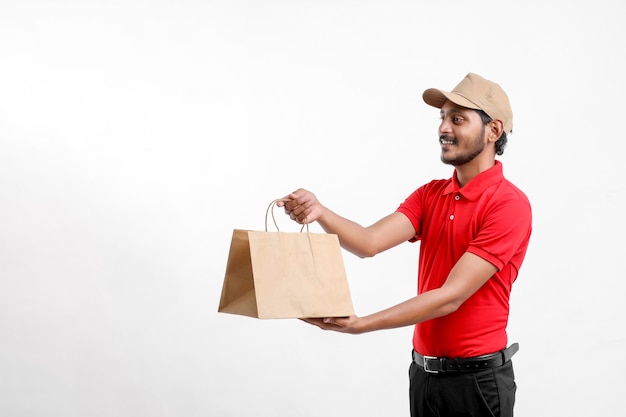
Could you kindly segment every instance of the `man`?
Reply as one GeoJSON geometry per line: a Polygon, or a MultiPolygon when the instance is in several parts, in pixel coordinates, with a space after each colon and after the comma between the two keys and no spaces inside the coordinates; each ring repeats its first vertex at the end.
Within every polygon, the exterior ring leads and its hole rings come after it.
{"type": "Polygon", "coordinates": [[[510,292],[525,255],[531,232],[531,209],[527,196],[503,177],[503,164],[494,158],[502,153],[512,128],[512,112],[507,95],[498,84],[470,72],[451,92],[429,89],[422,94],[425,103],[440,109],[439,138],[442,162],[455,166],[453,176],[446,180],[434,180],[418,188],[394,212],[368,227],[364,227],[335,213],[319,202],[313,193],[300,189],[290,194],[280,203],[291,218],[300,223],[317,221],[326,232],[337,234],[343,248],[361,257],[370,257],[406,241],[420,241],[418,295],[400,304],[364,317],[305,319],[323,329],[355,334],[410,325],[414,325],[413,358],[410,369],[410,407],[412,416],[512,416],[516,387],[510,358],[517,349],[517,343],[507,348],[506,326],[508,321],[510,292]]]}

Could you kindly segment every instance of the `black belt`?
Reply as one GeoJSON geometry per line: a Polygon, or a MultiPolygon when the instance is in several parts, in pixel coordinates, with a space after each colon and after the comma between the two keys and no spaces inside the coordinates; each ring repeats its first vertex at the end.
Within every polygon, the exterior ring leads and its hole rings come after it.
{"type": "Polygon", "coordinates": [[[468,371],[474,371],[491,368],[495,368],[501,366],[510,360],[511,358],[520,348],[517,342],[507,348],[492,354],[468,358],[452,358],[425,356],[413,351],[413,361],[419,366],[429,373],[459,372],[468,371]]]}

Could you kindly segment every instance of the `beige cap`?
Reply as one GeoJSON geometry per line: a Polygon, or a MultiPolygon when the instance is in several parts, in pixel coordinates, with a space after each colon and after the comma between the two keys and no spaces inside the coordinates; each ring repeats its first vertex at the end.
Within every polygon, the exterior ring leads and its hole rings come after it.
{"type": "Polygon", "coordinates": [[[448,100],[458,105],[469,108],[482,110],[493,119],[502,121],[505,132],[510,133],[513,127],[513,116],[511,107],[507,95],[497,83],[487,80],[476,74],[468,73],[465,77],[451,92],[447,92],[433,88],[425,90],[423,94],[423,100],[428,104],[439,109],[448,100]]]}

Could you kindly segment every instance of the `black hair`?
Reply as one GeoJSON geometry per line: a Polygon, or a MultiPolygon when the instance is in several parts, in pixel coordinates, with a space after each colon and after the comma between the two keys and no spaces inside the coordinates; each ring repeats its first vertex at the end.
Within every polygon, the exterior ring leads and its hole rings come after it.
{"type": "MultiPolygon", "coordinates": [[[[502,134],[495,144],[496,154],[498,155],[502,155],[506,146],[508,139],[507,135],[504,130],[502,134]]],[[[494,120],[482,110],[475,110],[479,115],[484,125],[486,125],[494,120]]]]}

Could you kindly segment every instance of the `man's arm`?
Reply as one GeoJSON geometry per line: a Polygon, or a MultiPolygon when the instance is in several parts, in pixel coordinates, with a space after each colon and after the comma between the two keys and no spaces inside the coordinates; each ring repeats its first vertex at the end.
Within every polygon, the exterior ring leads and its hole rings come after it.
{"type": "Polygon", "coordinates": [[[494,265],[472,253],[466,252],[454,266],[442,287],[419,295],[395,306],[367,316],[361,317],[310,319],[303,319],[323,329],[355,334],[384,329],[388,329],[412,325],[427,320],[447,315],[455,311],[472,295],[493,276],[497,270],[494,265]]]}
{"type": "Polygon", "coordinates": [[[416,232],[408,218],[403,214],[395,212],[385,217],[368,227],[364,227],[357,223],[338,215],[320,203],[312,192],[300,189],[278,202],[277,206],[284,206],[286,212],[294,220],[301,224],[306,222],[311,223],[315,221],[328,233],[336,234],[343,248],[360,257],[371,257],[414,237],[416,232]]]}

